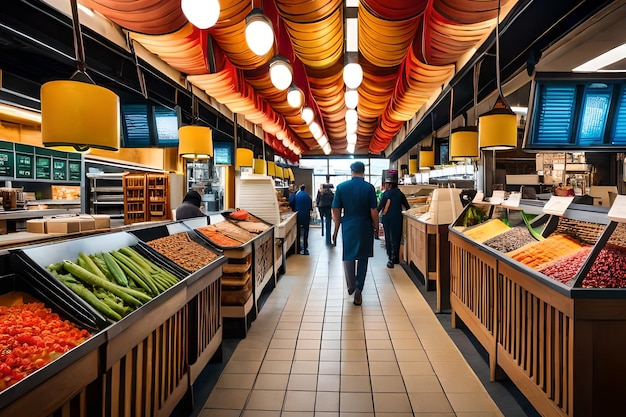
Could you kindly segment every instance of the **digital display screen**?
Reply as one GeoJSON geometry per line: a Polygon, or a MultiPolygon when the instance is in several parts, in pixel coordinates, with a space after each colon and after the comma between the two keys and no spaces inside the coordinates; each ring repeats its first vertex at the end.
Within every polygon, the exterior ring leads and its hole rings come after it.
{"type": "Polygon", "coordinates": [[[178,132],[179,126],[179,118],[176,111],[163,107],[154,106],[153,109],[156,131],[157,145],[161,147],[166,146],[178,146],[179,140],[178,132]]]}
{"type": "Polygon", "coordinates": [[[223,142],[214,142],[214,163],[218,165],[232,165],[233,143],[223,142]]]}

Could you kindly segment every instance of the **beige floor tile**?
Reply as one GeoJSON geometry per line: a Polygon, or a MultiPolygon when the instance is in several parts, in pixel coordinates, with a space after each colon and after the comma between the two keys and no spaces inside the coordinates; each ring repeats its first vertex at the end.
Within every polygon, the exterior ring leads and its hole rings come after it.
{"type": "Polygon", "coordinates": [[[285,391],[281,390],[252,390],[246,406],[246,410],[281,410],[285,394],[285,391]]]}
{"type": "Polygon", "coordinates": [[[443,392],[443,389],[437,377],[432,375],[407,375],[403,377],[405,386],[408,393],[416,393],[439,392],[443,392]]]}
{"type": "Polygon", "coordinates": [[[366,331],[366,332],[372,330],[382,330],[387,331],[388,329],[385,321],[376,321],[364,320],[364,327],[366,331]]]}
{"type": "Polygon", "coordinates": [[[341,379],[340,375],[320,374],[317,380],[317,391],[325,391],[338,392],[340,389],[340,383],[341,379]]]}
{"type": "Polygon", "coordinates": [[[319,349],[296,349],[295,352],[294,361],[319,361],[320,351],[319,349]]]}
{"type": "Polygon", "coordinates": [[[372,375],[400,375],[400,370],[397,362],[375,362],[369,361],[370,373],[372,375]]]}
{"type": "Polygon", "coordinates": [[[340,316],[331,316],[327,315],[326,317],[325,315],[324,321],[323,319],[324,324],[329,323],[341,323],[342,321],[342,317],[340,316]]]}
{"type": "Polygon", "coordinates": [[[269,346],[270,349],[295,349],[296,345],[296,339],[272,339],[269,346]]]}
{"type": "Polygon", "coordinates": [[[319,322],[314,322],[312,323],[302,323],[300,326],[300,330],[303,331],[320,331],[325,327],[323,323],[319,322]]]}
{"type": "Polygon", "coordinates": [[[278,330],[298,330],[301,328],[299,319],[298,321],[286,321],[281,319],[278,324],[276,328],[278,330]]]}
{"type": "Polygon", "coordinates": [[[320,411],[316,411],[314,417],[339,417],[340,415],[340,413],[338,411],[334,412],[320,411]]]}
{"type": "Polygon", "coordinates": [[[204,408],[199,412],[199,417],[239,417],[241,413],[241,410],[216,409],[212,408],[204,408]]]}
{"type": "Polygon", "coordinates": [[[411,330],[390,330],[389,333],[391,339],[394,340],[419,340],[415,331],[411,330]]]}
{"type": "Polygon", "coordinates": [[[239,360],[237,361],[229,361],[225,367],[222,373],[235,373],[239,374],[244,373],[250,373],[257,374],[261,366],[262,360],[247,361],[249,360],[239,360]]]}
{"type": "Polygon", "coordinates": [[[243,389],[222,389],[214,388],[211,393],[205,405],[205,408],[234,409],[243,409],[246,401],[251,390],[243,389]]]}
{"type": "Polygon", "coordinates": [[[478,412],[476,413],[472,412],[464,413],[466,412],[461,412],[453,414],[452,416],[457,417],[503,417],[502,413],[498,411],[499,412],[478,412]]]}
{"type": "Polygon", "coordinates": [[[392,412],[390,413],[384,412],[380,412],[376,411],[376,417],[422,417],[422,415],[415,415],[411,412],[403,413],[392,412]]]}
{"type": "Polygon", "coordinates": [[[419,349],[423,349],[423,347],[419,340],[415,339],[396,339],[392,338],[392,342],[394,350],[403,350],[408,349],[412,350],[419,349]]]}
{"type": "Polygon", "coordinates": [[[425,351],[429,359],[431,362],[454,361],[460,361],[465,362],[463,357],[458,350],[445,350],[429,349],[425,351]]]}
{"type": "Polygon", "coordinates": [[[386,350],[378,350],[374,349],[367,351],[368,360],[371,362],[372,361],[382,362],[383,361],[391,361],[396,362],[396,357],[394,352],[392,349],[386,350]]]}
{"type": "Polygon", "coordinates": [[[428,362],[414,362],[404,361],[402,362],[398,362],[401,372],[403,376],[428,375],[436,375],[430,363],[428,362]]]}
{"type": "Polygon", "coordinates": [[[374,411],[373,406],[372,397],[370,393],[366,393],[340,392],[340,409],[341,413],[348,412],[356,413],[370,412],[374,411]]]}
{"type": "Polygon", "coordinates": [[[291,369],[292,361],[270,361],[266,360],[265,362],[264,360],[260,369],[260,373],[283,374],[289,374],[291,369]]]}
{"type": "Polygon", "coordinates": [[[322,333],[321,338],[325,340],[340,340],[342,335],[342,334],[340,330],[324,330],[322,333]]]}
{"type": "Polygon", "coordinates": [[[355,330],[351,329],[345,330],[347,329],[342,329],[341,334],[341,338],[344,340],[352,340],[354,339],[361,340],[365,337],[365,332],[362,330],[355,330]]]}
{"type": "Polygon", "coordinates": [[[402,393],[388,393],[374,392],[373,396],[374,402],[374,408],[376,415],[380,412],[410,412],[412,411],[408,396],[407,396],[406,392],[402,393]]]}
{"type": "Polygon", "coordinates": [[[360,361],[365,362],[367,361],[367,349],[342,349],[341,352],[341,361],[346,362],[360,361]]]}
{"type": "Polygon", "coordinates": [[[257,377],[254,386],[254,390],[286,390],[289,378],[289,374],[268,374],[260,373],[257,377]]]}
{"type": "Polygon", "coordinates": [[[369,369],[368,362],[357,362],[355,361],[351,362],[347,362],[341,361],[341,375],[369,375],[369,369]]]}
{"type": "Polygon", "coordinates": [[[446,393],[449,401],[452,407],[455,412],[498,412],[499,410],[491,398],[486,393],[446,393]]]}
{"type": "Polygon", "coordinates": [[[316,391],[317,385],[318,375],[292,374],[289,378],[289,382],[286,390],[293,391],[316,391]]]}
{"type": "Polygon", "coordinates": [[[372,392],[371,383],[369,375],[341,375],[340,388],[341,392],[372,392]]]}
{"type": "Polygon", "coordinates": [[[298,339],[296,347],[298,348],[296,349],[317,349],[319,350],[321,346],[321,341],[318,337],[318,339],[298,339]]]}
{"type": "Polygon", "coordinates": [[[243,413],[242,417],[280,417],[281,413],[280,410],[262,410],[250,409],[246,409],[243,413]]]}
{"type": "Polygon", "coordinates": [[[366,340],[386,340],[390,339],[390,335],[388,331],[386,330],[366,330],[365,332],[365,336],[366,340]]]}
{"type": "Polygon", "coordinates": [[[281,413],[281,417],[314,417],[314,413],[313,411],[305,412],[300,411],[296,412],[292,412],[284,411],[281,413]]]}
{"type": "Polygon", "coordinates": [[[318,340],[322,338],[322,331],[320,330],[300,330],[299,334],[298,335],[298,339],[311,339],[318,340]]]}
{"type": "Polygon", "coordinates": [[[274,349],[272,348],[267,350],[264,360],[276,360],[289,361],[293,360],[294,356],[294,349],[274,349]]]}
{"type": "Polygon", "coordinates": [[[485,389],[481,382],[473,375],[469,376],[465,375],[455,376],[446,376],[438,375],[438,378],[444,390],[447,394],[454,393],[484,393],[485,389]]]}
{"type": "Polygon", "coordinates": [[[315,408],[316,413],[319,412],[339,412],[339,392],[320,392],[318,391],[316,395],[315,408]]]}
{"type": "Polygon", "coordinates": [[[316,359],[315,361],[294,361],[292,365],[291,372],[293,374],[313,374],[317,375],[318,373],[319,363],[316,359]]]}
{"type": "Polygon", "coordinates": [[[324,349],[320,351],[319,360],[322,361],[340,361],[341,359],[341,350],[339,349],[324,349]]]}
{"type": "Polygon", "coordinates": [[[255,374],[245,374],[223,373],[220,377],[215,387],[225,389],[252,389],[257,375],[255,374]]]}
{"type": "Polygon", "coordinates": [[[288,330],[276,330],[271,338],[276,339],[296,339],[298,336],[299,330],[295,329],[292,329],[288,330]]]}
{"type": "Polygon", "coordinates": [[[341,349],[366,349],[366,345],[365,341],[362,337],[361,339],[350,339],[346,340],[346,339],[341,340],[341,349]]]}
{"type": "Polygon", "coordinates": [[[406,393],[404,382],[401,376],[397,375],[385,376],[387,375],[372,375],[371,377],[372,391],[375,393],[379,392],[400,393],[406,393]]]}
{"type": "Polygon", "coordinates": [[[451,406],[445,394],[441,393],[410,393],[409,396],[412,408],[415,414],[427,412],[434,413],[449,413],[453,411],[451,406]]]}
{"type": "Polygon", "coordinates": [[[399,349],[395,350],[395,354],[397,361],[428,361],[428,357],[425,351],[420,349],[399,349]]]}
{"type": "Polygon", "coordinates": [[[367,350],[391,349],[393,348],[391,340],[387,338],[388,339],[378,339],[374,340],[369,338],[366,342],[367,350]]]}
{"type": "Polygon", "coordinates": [[[249,348],[237,348],[233,353],[230,360],[234,361],[238,361],[242,360],[247,361],[258,361],[263,360],[267,350],[256,348],[257,349],[249,348]]]}
{"type": "Polygon", "coordinates": [[[408,331],[415,330],[410,322],[411,321],[403,321],[397,320],[399,321],[387,321],[386,325],[388,330],[391,331],[408,331]]]}
{"type": "Polygon", "coordinates": [[[340,331],[342,327],[342,324],[339,322],[334,323],[332,322],[324,322],[322,331],[340,331]]]}
{"type": "Polygon", "coordinates": [[[363,413],[361,412],[340,412],[339,416],[342,417],[375,417],[375,414],[372,412],[363,413]]]}
{"type": "Polygon", "coordinates": [[[283,407],[283,411],[314,411],[315,404],[316,392],[314,391],[287,391],[283,407]]]}
{"type": "Polygon", "coordinates": [[[325,339],[321,341],[321,348],[322,350],[331,349],[335,350],[336,349],[341,349],[342,344],[341,340],[325,339]]]}
{"type": "Polygon", "coordinates": [[[340,361],[320,361],[319,364],[318,374],[323,375],[329,374],[332,375],[339,375],[341,370],[341,365],[340,361]]]}

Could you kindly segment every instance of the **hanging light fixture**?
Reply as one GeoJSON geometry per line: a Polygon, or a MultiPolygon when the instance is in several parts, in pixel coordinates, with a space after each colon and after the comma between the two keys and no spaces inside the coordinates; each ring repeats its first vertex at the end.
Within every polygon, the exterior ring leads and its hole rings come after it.
{"type": "Polygon", "coordinates": [[[186,18],[196,27],[200,29],[207,29],[215,25],[219,19],[220,11],[220,5],[218,0],[181,0],[181,8],[186,18]]]}
{"type": "Polygon", "coordinates": [[[120,110],[119,97],[110,90],[96,85],[86,72],[86,65],[78,12],[77,0],[70,0],[77,67],[77,71],[71,76],[70,80],[50,81],[41,86],[41,131],[43,145],[49,147],[70,146],[79,151],[83,152],[90,148],[97,148],[114,151],[118,150],[120,138],[120,110]]]}
{"type": "Polygon", "coordinates": [[[178,130],[179,138],[179,143],[178,152],[181,157],[188,159],[207,159],[213,156],[212,130],[208,127],[195,125],[189,125],[187,126],[183,126],[178,130]]]}
{"type": "Polygon", "coordinates": [[[435,159],[434,150],[432,149],[424,148],[426,149],[421,149],[419,153],[419,167],[421,168],[425,168],[434,166],[435,159]]]}
{"type": "Polygon", "coordinates": [[[237,148],[236,153],[236,169],[240,169],[242,167],[253,167],[253,150],[246,148],[237,148]]]}
{"type": "Polygon", "coordinates": [[[271,20],[258,8],[253,8],[246,18],[246,23],[245,36],[248,46],[256,55],[261,56],[266,55],[271,49],[274,43],[274,34],[271,20]]]}
{"type": "Polygon", "coordinates": [[[332,152],[332,148],[330,144],[331,143],[327,143],[323,148],[323,150],[326,155],[328,155],[332,152]]]}
{"type": "Polygon", "coordinates": [[[500,52],[499,43],[500,5],[500,0],[498,0],[498,8],[497,21],[495,34],[496,54],[496,80],[498,97],[493,108],[488,112],[479,117],[478,131],[480,148],[486,150],[501,150],[512,149],[517,146],[517,116],[510,108],[504,97],[502,90],[500,75],[500,52]]]}
{"type": "Polygon", "coordinates": [[[346,138],[348,144],[356,144],[358,137],[356,133],[348,133],[346,138]]]}
{"type": "Polygon", "coordinates": [[[478,134],[478,128],[475,126],[467,126],[463,127],[460,127],[453,130],[450,136],[450,147],[449,151],[450,159],[456,161],[468,159],[475,159],[479,157],[478,134]]]}
{"type": "Polygon", "coordinates": [[[358,119],[358,115],[356,110],[352,109],[350,109],[346,111],[345,119],[347,124],[352,124],[357,123],[358,119]]]}
{"type": "Polygon", "coordinates": [[[356,62],[352,62],[347,64],[344,68],[343,73],[343,79],[346,86],[350,89],[357,89],[363,81],[363,72],[361,66],[356,62]]]}
{"type": "Polygon", "coordinates": [[[295,85],[293,83],[289,88],[287,95],[287,101],[289,105],[293,108],[301,108],[304,98],[302,90],[295,85]]]}
{"type": "Polygon", "coordinates": [[[350,109],[354,109],[357,107],[358,103],[359,96],[358,95],[358,90],[352,89],[347,89],[345,93],[344,94],[344,100],[347,108],[350,109]]]}
{"type": "Polygon", "coordinates": [[[284,57],[279,55],[275,55],[271,60],[269,66],[270,78],[272,83],[277,90],[283,91],[287,89],[291,84],[293,79],[293,74],[291,65],[288,60],[284,57]]]}
{"type": "Polygon", "coordinates": [[[346,149],[348,153],[353,154],[355,151],[355,144],[353,143],[348,143],[346,147],[346,149]]]}
{"type": "Polygon", "coordinates": [[[309,125],[313,122],[315,116],[313,110],[309,107],[304,107],[302,110],[302,117],[306,124],[309,125]]]}

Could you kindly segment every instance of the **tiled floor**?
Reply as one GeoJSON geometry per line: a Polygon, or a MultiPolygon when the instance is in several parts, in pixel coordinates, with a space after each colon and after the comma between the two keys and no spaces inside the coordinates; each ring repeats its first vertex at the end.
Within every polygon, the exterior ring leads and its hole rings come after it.
{"type": "Polygon", "coordinates": [[[376,243],[376,256],[371,259],[361,307],[354,306],[345,288],[341,259],[341,247],[327,248],[317,234],[320,230],[312,230],[310,241],[311,256],[293,255],[288,258],[287,270],[271,293],[245,339],[241,340],[223,370],[200,415],[206,417],[406,417],[413,415],[419,417],[490,417],[502,414],[447,334],[418,290],[401,267],[387,270],[384,250],[376,243]]]}

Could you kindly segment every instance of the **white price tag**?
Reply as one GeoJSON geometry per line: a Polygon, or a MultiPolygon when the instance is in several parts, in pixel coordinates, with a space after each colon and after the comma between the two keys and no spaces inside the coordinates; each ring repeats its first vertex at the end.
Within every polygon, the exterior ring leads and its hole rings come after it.
{"type": "Polygon", "coordinates": [[[483,202],[484,197],[484,193],[482,192],[477,192],[475,196],[472,201],[474,203],[479,203],[483,202]]]}
{"type": "Polygon", "coordinates": [[[507,199],[501,204],[504,205],[502,206],[518,208],[521,200],[521,193],[516,192],[510,194],[508,199],[507,199]]]}
{"type": "Polygon", "coordinates": [[[575,197],[573,196],[568,197],[558,196],[552,196],[548,202],[547,202],[543,208],[544,213],[553,215],[562,216],[568,208],[573,201],[575,197]]]}
{"type": "Polygon", "coordinates": [[[608,214],[608,217],[615,222],[626,223],[626,195],[617,195],[612,206],[611,207],[608,214]]]}
{"type": "Polygon", "coordinates": [[[493,194],[489,201],[490,203],[495,205],[500,204],[504,201],[505,193],[503,190],[495,190],[497,191],[493,191],[493,194]]]}

